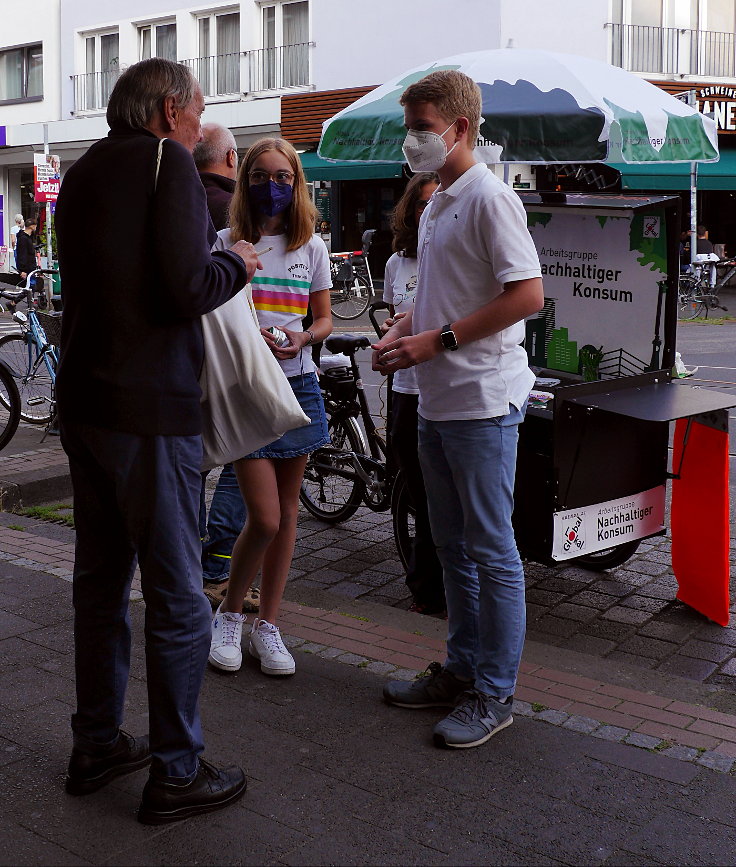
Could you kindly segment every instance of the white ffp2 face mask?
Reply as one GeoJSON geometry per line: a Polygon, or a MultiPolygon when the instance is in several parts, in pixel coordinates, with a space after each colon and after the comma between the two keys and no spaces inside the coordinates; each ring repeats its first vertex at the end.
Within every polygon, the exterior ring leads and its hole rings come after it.
{"type": "Polygon", "coordinates": [[[402,149],[410,169],[414,172],[437,171],[444,165],[447,157],[456,146],[457,142],[448,150],[443,137],[456,122],[452,122],[442,134],[409,129],[405,138],[402,149]]]}

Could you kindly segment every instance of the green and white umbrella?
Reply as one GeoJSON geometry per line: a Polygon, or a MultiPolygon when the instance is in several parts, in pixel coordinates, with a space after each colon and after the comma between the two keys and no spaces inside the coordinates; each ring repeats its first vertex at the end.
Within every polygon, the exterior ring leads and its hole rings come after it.
{"type": "Polygon", "coordinates": [[[554,164],[596,162],[634,163],[716,161],[719,157],[715,122],[647,81],[620,68],[584,57],[535,50],[498,49],[456,55],[414,68],[380,86],[325,122],[317,154],[324,159],[369,162],[405,162],[401,148],[405,134],[400,96],[408,86],[435,70],[458,69],[477,81],[483,95],[483,116],[476,155],[485,163],[550,163],[554,164]]]}

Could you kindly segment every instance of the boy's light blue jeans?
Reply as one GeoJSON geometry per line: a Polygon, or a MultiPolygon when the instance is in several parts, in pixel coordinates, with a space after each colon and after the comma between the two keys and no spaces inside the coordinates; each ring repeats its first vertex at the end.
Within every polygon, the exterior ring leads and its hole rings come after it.
{"type": "Polygon", "coordinates": [[[519,423],[523,420],[523,412],[512,406],[509,415],[496,418],[437,422],[419,418],[419,453],[426,486],[432,533],[443,569],[448,612],[447,669],[459,677],[473,680],[476,689],[501,700],[513,695],[523,647],[526,624],[524,574],[512,527],[513,496],[519,423]]]}

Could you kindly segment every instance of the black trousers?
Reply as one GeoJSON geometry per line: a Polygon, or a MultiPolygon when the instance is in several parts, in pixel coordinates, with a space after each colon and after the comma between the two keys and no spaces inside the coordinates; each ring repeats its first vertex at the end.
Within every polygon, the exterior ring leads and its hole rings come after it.
{"type": "Polygon", "coordinates": [[[416,603],[431,612],[445,610],[445,599],[442,567],[437,556],[430,529],[425,488],[418,456],[417,413],[419,396],[392,391],[391,444],[394,457],[404,474],[415,511],[415,538],[406,577],[406,583],[416,603]]]}

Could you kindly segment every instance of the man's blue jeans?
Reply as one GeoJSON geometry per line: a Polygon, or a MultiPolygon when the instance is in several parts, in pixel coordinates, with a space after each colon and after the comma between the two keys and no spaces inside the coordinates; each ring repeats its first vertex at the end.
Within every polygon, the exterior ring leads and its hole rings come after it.
{"type": "Polygon", "coordinates": [[[202,476],[202,494],[200,510],[200,535],[203,539],[202,564],[204,581],[223,581],[229,576],[232,549],[245,523],[246,509],[232,464],[226,464],[222,470],[215,489],[207,518],[204,494],[206,474],[202,476]]]}
{"type": "Polygon", "coordinates": [[[523,412],[511,406],[511,414],[497,418],[434,422],[419,418],[419,452],[427,493],[432,533],[443,568],[448,614],[447,669],[457,676],[474,680],[476,689],[502,700],[513,694],[525,636],[525,604],[524,575],[512,528],[513,495],[519,423],[523,420],[523,412]]]}
{"type": "Polygon", "coordinates": [[[68,456],[74,494],[76,544],[73,586],[77,707],[71,721],[76,748],[94,754],[115,742],[121,722],[130,667],[131,635],[128,609],[131,580],[137,559],[140,567],[145,609],[146,664],[153,773],[163,778],[188,779],[196,773],[203,744],[198,701],[210,646],[211,607],[203,593],[200,564],[201,548],[197,533],[202,451],[201,436],[141,436],[80,424],[61,424],[62,444],[68,456]]]}

